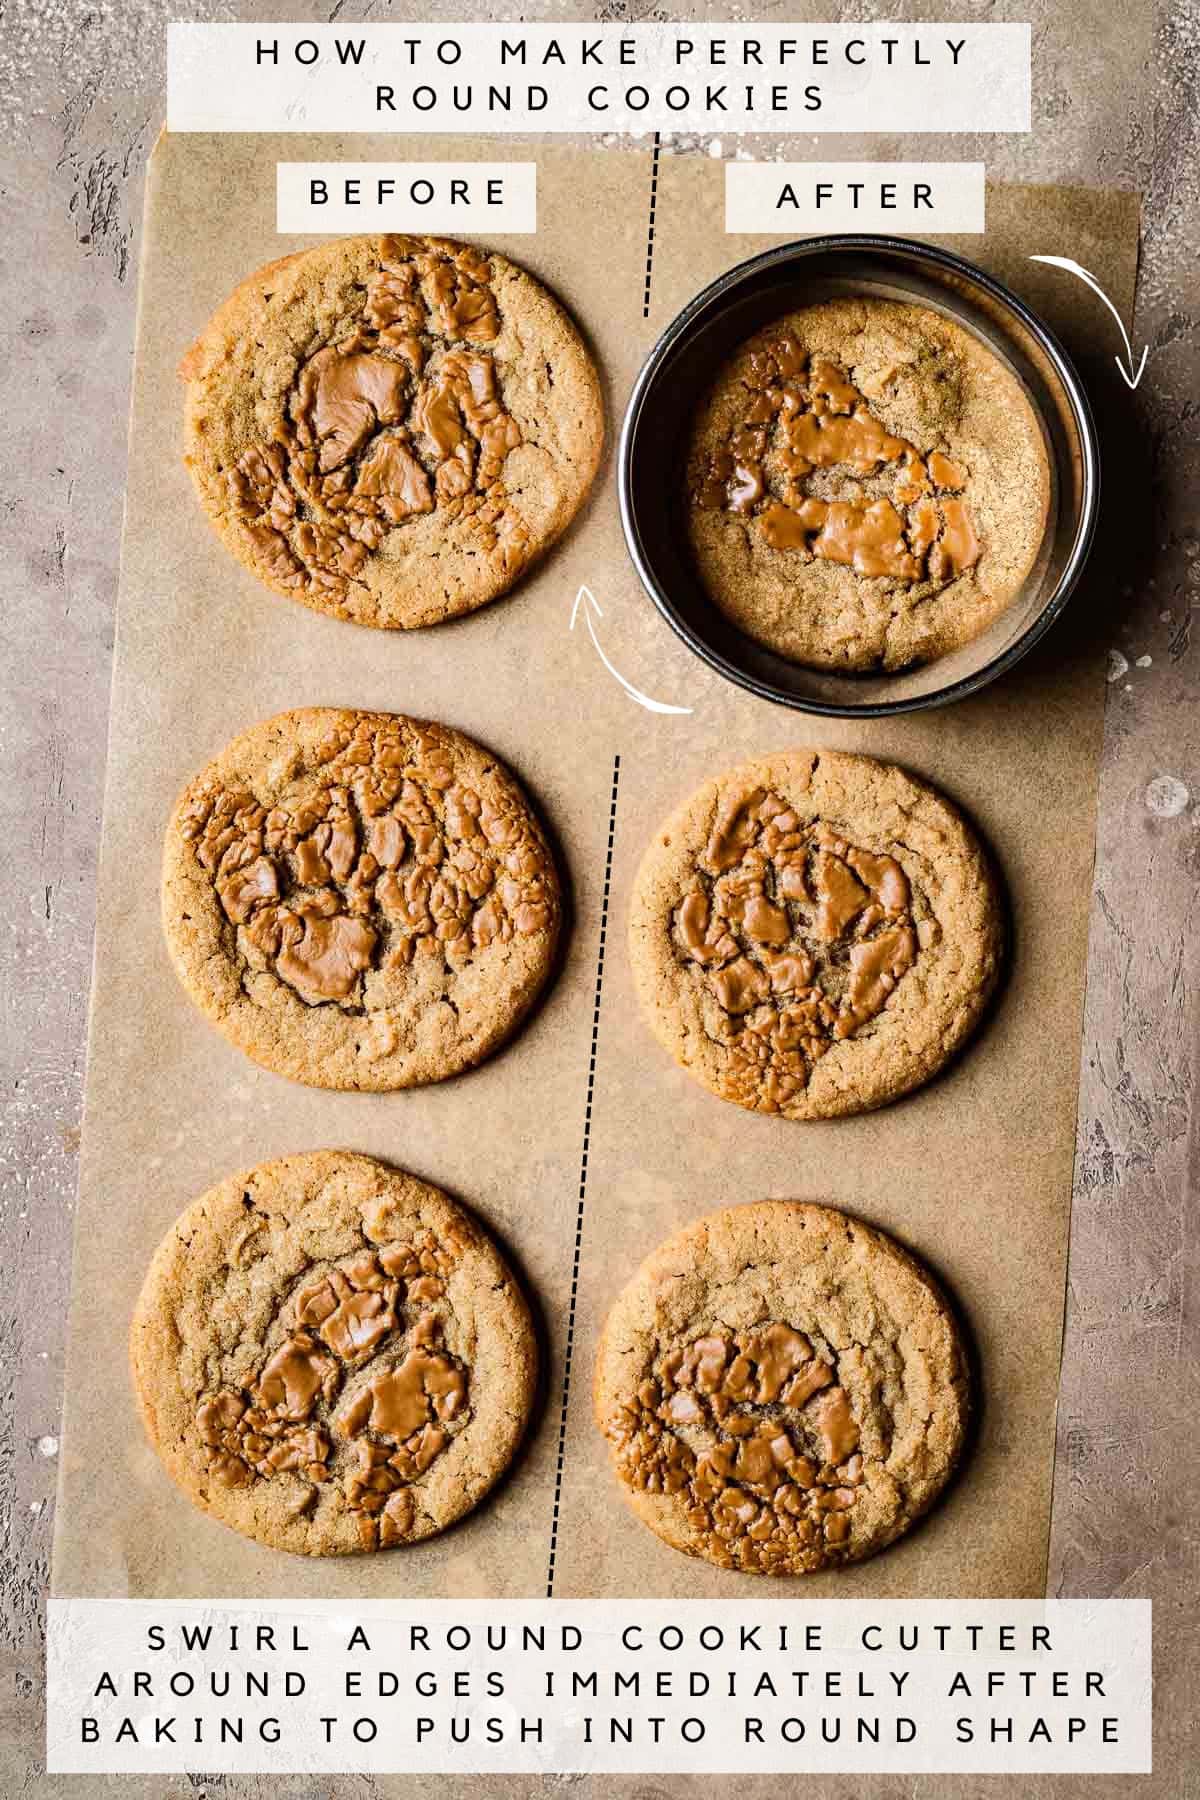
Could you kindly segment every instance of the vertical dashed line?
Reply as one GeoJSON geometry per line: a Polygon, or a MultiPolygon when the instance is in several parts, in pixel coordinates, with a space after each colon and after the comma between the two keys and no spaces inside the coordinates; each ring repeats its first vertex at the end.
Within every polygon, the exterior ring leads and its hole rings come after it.
{"type": "Polygon", "coordinates": [[[643,299],[643,318],[649,318],[650,310],[652,267],[653,258],[661,141],[661,135],[657,130],[654,135],[649,208],[648,236],[643,299]]]}
{"type": "Polygon", "coordinates": [[[546,1597],[553,1598],[553,1592],[565,1457],[565,1446],[574,1344],[575,1317],[578,1293],[598,1043],[619,781],[620,754],[614,758],[602,900],[595,989],[590,1042],[572,1270],[565,1349],[546,1597]]]}

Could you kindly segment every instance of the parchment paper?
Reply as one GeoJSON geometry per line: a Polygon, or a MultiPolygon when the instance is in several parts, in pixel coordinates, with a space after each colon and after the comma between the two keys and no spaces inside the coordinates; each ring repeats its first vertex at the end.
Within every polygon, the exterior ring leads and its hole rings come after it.
{"type": "MultiPolygon", "coordinates": [[[[900,1236],[938,1269],[963,1307],[978,1348],[985,1397],[979,1437],[965,1475],[927,1526],[861,1569],[772,1592],[1029,1596],[1044,1588],[1103,684],[1097,611],[1108,577],[1101,559],[1043,651],[985,694],[946,712],[875,724],[817,723],[757,701],[708,673],[669,632],[641,591],[620,541],[610,458],[591,506],[558,551],[514,596],[452,625],[401,635],[351,627],[274,596],[229,559],[201,515],[180,460],[179,354],[242,275],[299,243],[274,234],[275,160],[314,157],[466,159],[498,154],[485,140],[163,138],[150,166],[105,819],[54,1582],[57,1594],[189,1596],[536,1595],[546,1584],[613,757],[621,773],[555,1585],[556,1594],[726,1595],[762,1585],[679,1557],[642,1528],[622,1505],[590,1414],[591,1357],[607,1304],[641,1257],[677,1225],[725,1201],[808,1196],[846,1205],[900,1236]],[[459,1529],[414,1550],[330,1562],[260,1549],[192,1509],[143,1441],[126,1374],[127,1321],[151,1251],[180,1209],[224,1174],[288,1151],[324,1145],[369,1151],[444,1185],[483,1216],[521,1268],[546,1327],[545,1400],[512,1478],[459,1529]],[[389,708],[445,720],[487,743],[528,783],[556,837],[575,905],[565,964],[547,1002],[513,1045],[482,1069],[439,1087],[386,1096],[317,1093],[255,1068],[203,1021],[177,984],[160,937],[158,883],[162,831],[179,788],[236,732],[281,708],[318,703],[389,708]],[[655,823],[709,773],[756,752],[807,743],[869,749],[928,775],[966,806],[1000,857],[1014,910],[1014,975],[992,1021],[952,1074],[916,1097],[868,1118],[808,1126],[751,1116],[702,1092],[658,1047],[636,1014],[623,938],[631,875],[655,823]],[[629,700],[567,620],[583,580],[601,600],[606,651],[639,688],[695,710],[689,719],[653,716],[629,700]]],[[[649,321],[643,319],[650,157],[539,146],[539,233],[496,243],[560,293],[591,340],[607,379],[611,426],[652,337],[704,281],[775,240],[724,236],[722,166],[703,158],[662,158],[649,321]]],[[[1076,190],[992,189],[987,238],[955,240],[1045,310],[1104,392],[1118,384],[1096,318],[1066,281],[1023,260],[1036,249],[1077,257],[1128,313],[1136,271],[1137,208],[1132,196],[1076,190]]]]}

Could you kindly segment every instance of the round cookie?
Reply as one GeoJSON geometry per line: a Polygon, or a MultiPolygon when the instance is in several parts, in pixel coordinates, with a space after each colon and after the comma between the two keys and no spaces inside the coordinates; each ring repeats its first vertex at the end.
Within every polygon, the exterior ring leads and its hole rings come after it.
{"type": "Polygon", "coordinates": [[[836,1210],[803,1203],[771,1201],[725,1209],[686,1227],[652,1253],[614,1304],[602,1335],[595,1376],[595,1409],[627,1501],[642,1520],[671,1546],[725,1568],[759,1575],[802,1575],[864,1559],[899,1538],[935,1501],[959,1460],[969,1412],[968,1362],[952,1313],[929,1274],[889,1237],[836,1210]]]}
{"type": "Polygon", "coordinates": [[[955,321],[924,306],[865,297],[830,300],[794,311],[752,337],[721,367],[696,413],[688,448],[684,500],[687,533],[701,580],[716,605],[749,637],[795,662],[834,671],[893,670],[934,659],[974,639],[1010,604],[1031,572],[1043,543],[1050,504],[1050,471],[1041,425],[1021,384],[995,354],[955,321]]]}
{"type": "Polygon", "coordinates": [[[154,1254],[136,1309],[129,1342],[134,1386],[148,1435],[169,1473],[198,1508],[270,1547],[311,1555],[345,1554],[413,1543],[442,1531],[475,1507],[508,1466],[524,1432],[536,1381],[536,1344],[528,1309],[499,1251],[478,1224],[436,1188],[358,1154],[318,1152],[283,1158],[222,1182],[185,1211],[154,1254]]]}
{"type": "Polygon", "coordinates": [[[166,834],[162,899],[166,940],[180,980],[202,1011],[246,1054],[278,1073],[318,1087],[383,1091],[442,1080],[478,1063],[509,1036],[529,1009],[552,968],[561,915],[559,882],[545,837],[517,783],[494,756],[451,728],[390,714],[311,708],[281,714],[241,734],[186,788],[166,834]]]}
{"type": "Polygon", "coordinates": [[[591,488],[604,441],[603,403],[596,369],[572,321],[538,281],[500,255],[435,237],[377,235],[330,241],[271,263],[241,283],[184,356],[186,456],[201,504],[229,550],[271,588],[339,618],[390,629],[423,626],[467,612],[505,593],[566,528],[591,488]]]}
{"type": "Polygon", "coordinates": [[[796,749],[750,762],[707,783],[660,828],[645,855],[635,883],[630,922],[631,957],[640,1004],[656,1036],[684,1068],[712,1092],[751,1110],[800,1119],[828,1118],[874,1109],[929,1080],[949,1061],[981,1016],[998,979],[1003,941],[1001,896],[982,848],[958,812],[936,790],[891,764],[837,752],[796,749]]]}

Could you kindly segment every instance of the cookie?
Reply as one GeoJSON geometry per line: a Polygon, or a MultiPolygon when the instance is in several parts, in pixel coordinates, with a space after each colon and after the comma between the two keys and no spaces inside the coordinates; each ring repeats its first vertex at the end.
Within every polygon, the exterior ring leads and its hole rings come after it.
{"type": "Polygon", "coordinates": [[[725,1209],[686,1227],[650,1256],[613,1306],[601,1339],[595,1377],[595,1409],[626,1498],[638,1516],[671,1546],[727,1569],[765,1575],[802,1575],[862,1560],[896,1540],[932,1505],[953,1472],[963,1446],[969,1410],[968,1362],[951,1310],[930,1275],[892,1239],[839,1211],[812,1204],[770,1201],[725,1209]]]}
{"type": "Polygon", "coordinates": [[[720,369],[695,418],[688,449],[684,503],[687,533],[701,580],[714,602],[749,638],[798,663],[830,671],[892,670],[930,661],[974,639],[1011,603],[1032,571],[1045,537],[1050,499],[1049,463],[1041,426],[1021,384],[997,356],[955,321],[927,307],[873,298],[843,298],[801,308],[756,334],[720,369]]]}
{"type": "Polygon", "coordinates": [[[385,235],[330,241],[269,264],[244,281],[222,305],[184,358],[186,455],[200,502],[228,549],[269,587],[337,617],[384,628],[422,627],[469,611],[505,593],[566,528],[589,492],[605,438],[598,374],[577,330],[558,303],[532,276],[500,255],[431,237],[385,235]]]}
{"type": "Polygon", "coordinates": [[[552,968],[561,915],[559,882],[545,837],[516,781],[492,755],[451,728],[387,714],[314,708],[282,713],[238,736],[184,791],[167,830],[162,894],[165,937],[180,980],[198,1006],[239,1049],[270,1069],[316,1087],[381,1091],[438,1081],[476,1064],[509,1036],[529,1009],[552,968]]]}
{"type": "Polygon", "coordinates": [[[889,763],[831,751],[795,750],[749,762],[709,782],[660,828],[643,860],[635,885],[630,922],[631,958],[641,1007],[658,1038],[688,1072],[714,1093],[751,1110],[799,1119],[829,1118],[879,1107],[930,1079],[949,1061],[980,1019],[999,977],[1003,940],[1001,895],[981,846],[955,808],[933,788],[889,763]]]}
{"type": "Polygon", "coordinates": [[[133,1382],[148,1436],[171,1476],[200,1509],[266,1546],[309,1555],[336,1555],[414,1543],[445,1529],[476,1506],[509,1465],[526,1427],[535,1386],[536,1344],[528,1309],[505,1262],[484,1230],[438,1189],[364,1156],[319,1151],[270,1162],[220,1183],[183,1213],[154,1254],[130,1331],[133,1382]]]}

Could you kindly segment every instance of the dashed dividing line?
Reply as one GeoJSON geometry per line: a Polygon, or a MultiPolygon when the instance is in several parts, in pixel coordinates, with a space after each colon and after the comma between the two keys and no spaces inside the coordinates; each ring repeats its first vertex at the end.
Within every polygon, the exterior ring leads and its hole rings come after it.
{"type": "Polygon", "coordinates": [[[643,319],[648,318],[650,313],[651,285],[654,244],[661,141],[661,134],[657,130],[654,135],[649,208],[648,235],[643,302],[643,319]]]}
{"type": "Polygon", "coordinates": [[[614,757],[591,1035],[588,1069],[571,1284],[566,1339],[546,1594],[547,1599],[553,1598],[553,1593],[565,1456],[565,1446],[574,1344],[575,1317],[578,1293],[600,1018],[620,769],[620,754],[614,757]]]}

